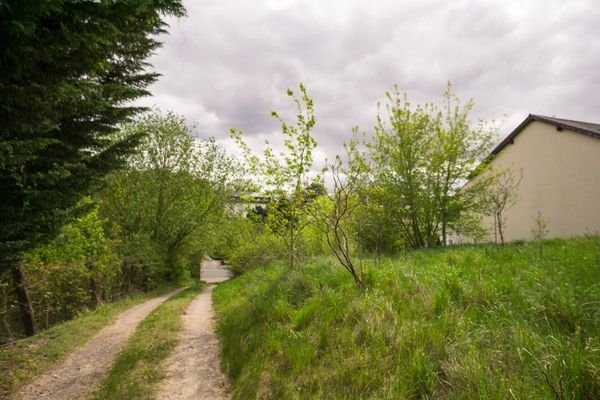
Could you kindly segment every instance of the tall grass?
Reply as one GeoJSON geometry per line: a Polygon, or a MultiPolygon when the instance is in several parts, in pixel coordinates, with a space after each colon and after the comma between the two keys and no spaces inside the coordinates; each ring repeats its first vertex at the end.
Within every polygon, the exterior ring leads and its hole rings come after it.
{"type": "Polygon", "coordinates": [[[317,258],[294,270],[275,264],[251,272],[219,286],[214,293],[219,333],[223,343],[224,366],[234,383],[234,399],[258,398],[289,399],[323,398],[342,399],[462,398],[600,399],[600,270],[596,260],[596,239],[578,239],[545,241],[541,258],[538,244],[528,243],[502,247],[482,246],[418,251],[405,256],[384,259],[378,267],[366,262],[368,291],[358,291],[349,275],[329,259],[317,258]]]}

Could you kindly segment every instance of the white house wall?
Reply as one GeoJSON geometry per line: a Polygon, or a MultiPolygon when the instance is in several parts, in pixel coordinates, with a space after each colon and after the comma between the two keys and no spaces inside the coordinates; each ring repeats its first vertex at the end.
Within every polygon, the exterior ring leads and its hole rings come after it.
{"type": "MultiPolygon", "coordinates": [[[[531,239],[536,217],[539,211],[544,218],[550,218],[548,228],[549,232],[548,237],[564,237],[600,233],[600,139],[567,130],[558,131],[556,127],[542,122],[532,121],[515,137],[513,143],[506,146],[496,157],[492,164],[498,166],[513,166],[516,172],[522,168],[523,177],[519,187],[519,201],[505,213],[506,217],[505,237],[506,241],[531,239]]],[[[486,220],[488,224],[493,227],[490,220],[486,220]]],[[[490,236],[493,240],[493,228],[490,236]]]]}

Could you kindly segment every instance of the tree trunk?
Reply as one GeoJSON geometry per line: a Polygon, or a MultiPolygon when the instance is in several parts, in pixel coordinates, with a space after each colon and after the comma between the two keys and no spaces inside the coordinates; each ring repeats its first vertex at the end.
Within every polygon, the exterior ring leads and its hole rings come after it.
{"type": "Polygon", "coordinates": [[[414,213],[411,217],[411,221],[412,229],[414,237],[414,247],[416,248],[420,248],[425,247],[425,243],[422,237],[419,227],[418,223],[418,219],[414,213]]]}
{"type": "Polygon", "coordinates": [[[353,277],[357,286],[362,290],[366,290],[366,287],[364,283],[362,278],[355,272],[352,272],[353,277]]]}
{"type": "Polygon", "coordinates": [[[28,336],[33,336],[37,331],[33,307],[31,301],[27,287],[25,283],[25,278],[21,268],[22,259],[19,256],[9,261],[18,302],[19,310],[21,317],[25,334],[28,336]]]}
{"type": "Polygon", "coordinates": [[[289,241],[290,239],[289,252],[289,265],[290,269],[294,269],[295,259],[295,246],[294,233],[295,235],[293,221],[290,221],[290,236],[289,241]]]}
{"type": "Polygon", "coordinates": [[[99,307],[101,303],[101,297],[99,293],[99,289],[96,278],[94,276],[93,271],[93,267],[94,263],[90,258],[86,262],[86,267],[90,274],[89,282],[90,288],[90,298],[91,306],[95,308],[99,307]]]}
{"type": "Polygon", "coordinates": [[[96,308],[100,306],[101,304],[101,298],[99,294],[99,291],[97,282],[95,278],[91,276],[90,281],[90,299],[92,307],[96,308]]]}
{"type": "Polygon", "coordinates": [[[494,213],[493,215],[494,219],[494,244],[498,245],[498,232],[497,234],[498,229],[497,214],[494,213]]]}
{"type": "Polygon", "coordinates": [[[13,338],[12,330],[10,325],[6,317],[6,314],[5,314],[2,319],[3,324],[6,335],[9,340],[13,338]]]}
{"type": "Polygon", "coordinates": [[[504,246],[503,225],[502,227],[502,217],[500,213],[497,218],[498,222],[498,233],[500,237],[501,245],[502,246],[504,246]]]}
{"type": "Polygon", "coordinates": [[[446,221],[443,221],[442,224],[442,246],[447,246],[447,225],[446,221]]]}
{"type": "Polygon", "coordinates": [[[129,256],[125,256],[122,260],[122,273],[124,277],[124,285],[123,289],[125,290],[126,294],[131,294],[132,290],[132,278],[133,270],[132,266],[133,262],[132,258],[129,256]]]}

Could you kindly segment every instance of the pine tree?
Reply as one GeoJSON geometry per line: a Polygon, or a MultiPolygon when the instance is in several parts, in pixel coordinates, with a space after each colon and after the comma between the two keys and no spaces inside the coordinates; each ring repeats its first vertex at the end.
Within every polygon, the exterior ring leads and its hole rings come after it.
{"type": "Polygon", "coordinates": [[[156,36],[166,31],[165,15],[181,16],[185,12],[180,0],[106,0],[88,1],[66,0],[5,0],[0,3],[0,271],[11,268],[22,310],[26,334],[31,334],[35,331],[33,314],[28,316],[26,291],[19,267],[22,253],[52,238],[67,219],[78,214],[77,203],[106,173],[119,167],[125,156],[134,149],[139,138],[132,137],[116,140],[114,133],[120,124],[131,119],[141,109],[132,105],[132,100],[148,94],[146,87],[157,79],[158,74],[146,71],[148,57],[161,45],[156,36]]]}

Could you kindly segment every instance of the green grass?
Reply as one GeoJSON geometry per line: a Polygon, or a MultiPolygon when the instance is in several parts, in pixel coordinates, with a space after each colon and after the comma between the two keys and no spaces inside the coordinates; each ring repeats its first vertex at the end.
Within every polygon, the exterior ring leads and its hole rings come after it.
{"type": "Polygon", "coordinates": [[[2,373],[0,377],[0,398],[6,398],[26,382],[38,376],[63,359],[72,351],[85,343],[104,327],[114,321],[118,314],[128,308],[158,294],[158,290],[151,293],[139,294],[102,306],[97,309],[85,311],[74,319],[54,326],[32,337],[11,343],[0,349],[0,369],[2,373]]]}
{"type": "Polygon", "coordinates": [[[153,398],[158,383],[164,376],[162,362],[176,346],[178,339],[178,334],[182,327],[181,315],[192,300],[199,294],[203,287],[202,285],[197,285],[183,291],[167,300],[150,314],[138,327],[113,365],[111,370],[93,397],[97,400],[104,399],[146,399],[153,398]]]}
{"type": "Polygon", "coordinates": [[[418,251],[405,256],[386,259],[378,266],[366,264],[368,291],[363,292],[354,286],[351,277],[330,259],[315,259],[291,272],[282,264],[272,264],[220,285],[214,292],[219,334],[223,344],[223,365],[233,381],[233,398],[238,399],[266,398],[279,399],[414,399],[418,398],[481,399],[600,399],[600,265],[598,259],[598,238],[544,241],[542,258],[537,243],[522,243],[504,247],[480,246],[418,251]]]}

